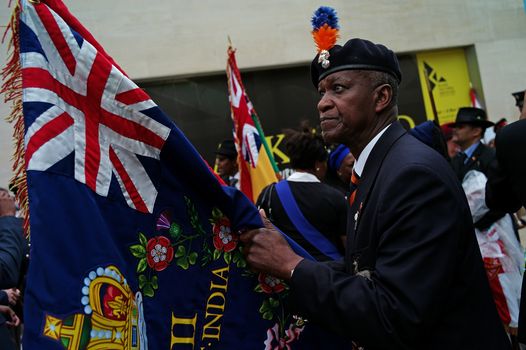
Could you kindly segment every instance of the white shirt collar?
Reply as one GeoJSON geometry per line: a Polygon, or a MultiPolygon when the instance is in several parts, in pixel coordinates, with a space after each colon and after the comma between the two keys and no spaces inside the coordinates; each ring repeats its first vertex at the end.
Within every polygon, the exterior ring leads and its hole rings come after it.
{"type": "Polygon", "coordinates": [[[295,172],[289,176],[286,180],[288,181],[297,182],[320,182],[318,178],[314,175],[309,173],[303,172],[295,172]]]}
{"type": "Polygon", "coordinates": [[[361,176],[363,172],[366,162],[370,154],[370,153],[377,142],[383,134],[391,124],[390,124],[383,129],[368,143],[361,153],[359,157],[355,162],[353,170],[358,174],[356,175],[361,176]]]}

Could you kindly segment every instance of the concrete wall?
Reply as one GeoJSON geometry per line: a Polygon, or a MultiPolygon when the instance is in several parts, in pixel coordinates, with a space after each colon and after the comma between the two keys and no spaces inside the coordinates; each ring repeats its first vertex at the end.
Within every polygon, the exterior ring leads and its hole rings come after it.
{"type": "MultiPolygon", "coordinates": [[[[145,80],[178,77],[224,71],[228,35],[238,50],[238,64],[241,69],[292,65],[310,61],[315,52],[310,35],[310,16],[321,3],[311,0],[265,0],[198,0],[152,0],[65,0],[70,9],[132,78],[145,80]]],[[[416,52],[429,49],[474,45],[485,99],[490,118],[494,120],[517,115],[510,92],[526,88],[526,15],[522,0],[338,0],[326,0],[323,4],[336,8],[340,16],[342,42],[351,37],[361,37],[386,44],[397,52],[416,52]]],[[[6,183],[8,175],[5,170],[10,154],[9,146],[10,128],[0,120],[0,186],[6,183]]],[[[6,23],[9,15],[4,6],[0,13],[0,24],[6,23]]],[[[0,62],[5,62],[5,45],[0,48],[0,62]]],[[[6,115],[6,106],[0,102],[0,115],[6,115]]],[[[6,6],[8,0],[4,0],[1,5],[6,6]]]]}
{"type": "Polygon", "coordinates": [[[480,75],[482,79],[483,90],[489,118],[495,121],[505,117],[509,121],[518,119],[519,113],[518,108],[514,106],[515,102],[514,98],[509,94],[512,92],[526,90],[526,30],[521,38],[513,38],[484,42],[476,43],[475,48],[477,58],[479,66],[480,75]]]}

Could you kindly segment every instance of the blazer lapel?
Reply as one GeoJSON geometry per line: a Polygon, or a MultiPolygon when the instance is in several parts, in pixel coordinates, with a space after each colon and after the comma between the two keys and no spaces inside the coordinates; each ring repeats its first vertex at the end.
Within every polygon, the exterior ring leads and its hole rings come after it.
{"type": "Polygon", "coordinates": [[[365,167],[358,186],[354,203],[349,212],[347,239],[347,253],[355,248],[354,245],[356,238],[356,231],[359,224],[360,216],[365,209],[370,191],[374,185],[380,168],[383,161],[391,148],[396,141],[407,132],[398,121],[395,121],[384,133],[373,148],[366,162],[365,167]]]}
{"type": "Polygon", "coordinates": [[[469,159],[466,164],[466,171],[464,174],[469,170],[471,170],[473,165],[476,164],[483,151],[483,149],[484,147],[482,143],[479,143],[479,144],[474,151],[472,155],[469,159]]]}

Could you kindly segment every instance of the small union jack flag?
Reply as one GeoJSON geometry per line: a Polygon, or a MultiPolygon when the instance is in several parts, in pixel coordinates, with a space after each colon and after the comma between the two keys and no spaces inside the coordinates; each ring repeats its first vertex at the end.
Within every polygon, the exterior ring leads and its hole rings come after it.
{"type": "Polygon", "coordinates": [[[107,196],[113,174],[116,178],[128,205],[141,212],[152,212],[158,192],[138,156],[142,156],[157,159],[170,132],[170,128],[148,116],[146,111],[156,108],[154,102],[128,78],[104,51],[97,48],[79,35],[59,16],[47,6],[30,6],[25,9],[23,19],[20,23],[20,30],[26,40],[21,46],[24,50],[21,55],[24,94],[23,99],[26,118],[27,131],[25,136],[27,169],[45,171],[73,153],[74,157],[74,176],[77,181],[85,184],[99,195],[107,196]]]}

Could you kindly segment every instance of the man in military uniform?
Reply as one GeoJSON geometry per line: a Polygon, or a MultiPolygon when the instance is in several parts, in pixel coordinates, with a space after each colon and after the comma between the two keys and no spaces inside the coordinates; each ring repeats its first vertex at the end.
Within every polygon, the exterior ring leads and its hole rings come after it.
{"type": "Polygon", "coordinates": [[[287,281],[290,286],[290,306],[301,316],[349,339],[365,349],[509,349],[510,345],[494,305],[473,230],[469,208],[459,182],[445,158],[407,133],[397,119],[397,92],[402,77],[396,55],[384,46],[360,39],[351,39],[343,46],[335,45],[319,60],[317,55],[311,63],[311,78],[320,95],[318,107],[322,132],[326,142],[345,144],[356,158],[354,171],[358,180],[349,215],[346,257],[342,261],[323,263],[306,260],[294,253],[283,238],[271,225],[242,233],[240,239],[245,245],[243,251],[251,268],[287,281]]]}

